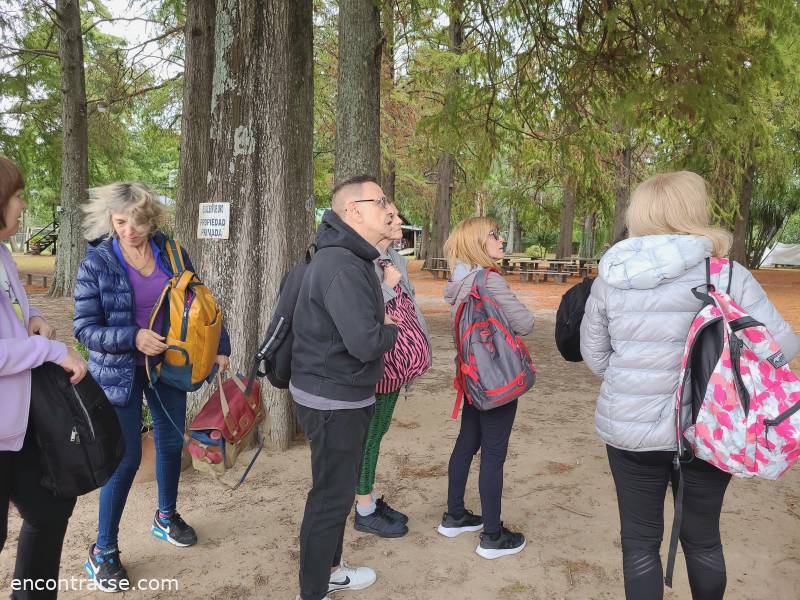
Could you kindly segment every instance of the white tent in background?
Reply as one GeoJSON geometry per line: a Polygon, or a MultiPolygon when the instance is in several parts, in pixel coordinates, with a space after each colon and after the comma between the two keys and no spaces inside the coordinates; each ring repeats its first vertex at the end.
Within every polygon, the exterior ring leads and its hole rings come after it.
{"type": "Polygon", "coordinates": [[[761,264],[762,267],[767,267],[779,265],[800,266],[800,244],[788,244],[778,243],[771,249],[767,249],[761,264]]]}

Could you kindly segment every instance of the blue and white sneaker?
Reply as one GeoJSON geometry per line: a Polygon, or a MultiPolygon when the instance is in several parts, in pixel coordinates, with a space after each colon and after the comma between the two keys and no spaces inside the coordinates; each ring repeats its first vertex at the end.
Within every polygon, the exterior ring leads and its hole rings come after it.
{"type": "Polygon", "coordinates": [[[130,582],[126,571],[120,562],[118,549],[105,551],[95,554],[95,543],[90,548],[89,557],[84,566],[88,578],[94,582],[98,589],[104,592],[116,592],[130,590],[130,582]]]}
{"type": "Polygon", "coordinates": [[[197,537],[193,528],[187,524],[181,517],[178,512],[174,512],[170,517],[165,518],[159,517],[159,511],[156,510],[151,531],[154,536],[160,539],[165,540],[174,545],[180,547],[186,547],[194,545],[197,541],[197,537]]]}

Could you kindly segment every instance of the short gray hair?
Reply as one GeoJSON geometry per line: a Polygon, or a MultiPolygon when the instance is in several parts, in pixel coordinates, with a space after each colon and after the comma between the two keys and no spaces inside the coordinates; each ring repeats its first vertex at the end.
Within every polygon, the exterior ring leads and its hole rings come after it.
{"type": "Polygon", "coordinates": [[[128,213],[136,225],[150,225],[150,236],[157,230],[161,223],[165,212],[165,207],[159,200],[157,195],[144,184],[136,182],[117,182],[104,186],[90,189],[88,201],[81,207],[84,213],[83,225],[84,237],[90,241],[105,237],[114,237],[115,235],[111,217],[113,213],[128,213]]]}

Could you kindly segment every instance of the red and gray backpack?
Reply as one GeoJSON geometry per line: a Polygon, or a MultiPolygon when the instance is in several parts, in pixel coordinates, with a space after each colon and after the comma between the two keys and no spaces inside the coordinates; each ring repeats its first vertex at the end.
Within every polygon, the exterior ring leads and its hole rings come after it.
{"type": "MultiPolygon", "coordinates": [[[[685,347],[679,384],[675,398],[676,430],[678,449],[675,460],[676,468],[695,457],[737,477],[759,477],[775,480],[800,458],[800,379],[790,369],[786,358],[768,328],[749,314],[730,297],[731,264],[727,259],[713,258],[706,261],[706,284],[692,290],[693,294],[705,303],[692,322],[685,347]],[[728,284],[725,290],[722,285],[726,280],[728,284]]],[[[681,521],[683,484],[681,476],[677,492],[675,516],[665,582],[670,585],[681,521]]]]}
{"type": "Polygon", "coordinates": [[[482,269],[476,273],[470,293],[458,308],[454,323],[456,354],[456,375],[453,384],[458,393],[452,417],[456,419],[464,397],[476,410],[487,411],[511,402],[533,387],[536,373],[529,351],[520,337],[515,334],[502,309],[495,301],[486,287],[487,278],[492,269],[482,269]]]}

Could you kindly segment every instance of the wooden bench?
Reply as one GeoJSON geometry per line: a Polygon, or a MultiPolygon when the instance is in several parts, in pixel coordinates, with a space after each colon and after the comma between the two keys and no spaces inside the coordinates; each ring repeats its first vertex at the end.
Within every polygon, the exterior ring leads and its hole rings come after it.
{"type": "Polygon", "coordinates": [[[52,276],[46,274],[30,273],[20,273],[20,277],[22,282],[30,286],[34,285],[33,281],[35,277],[36,278],[42,279],[42,283],[41,287],[48,288],[49,280],[52,276]]]}
{"type": "Polygon", "coordinates": [[[569,274],[568,272],[560,271],[550,271],[529,269],[527,270],[520,270],[519,274],[521,282],[527,281],[537,283],[540,281],[548,281],[548,277],[552,277],[557,283],[565,283],[569,274]]]}
{"type": "Polygon", "coordinates": [[[425,269],[432,273],[434,279],[438,279],[441,276],[446,279],[449,275],[449,268],[442,268],[436,267],[438,268],[431,268],[425,269]]]}

